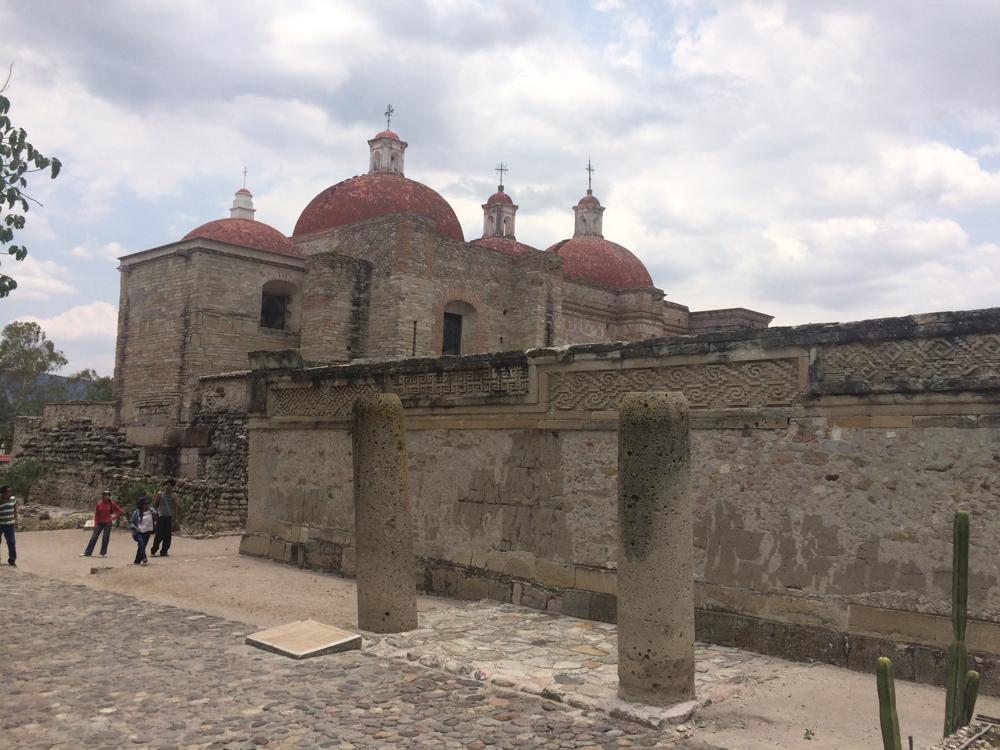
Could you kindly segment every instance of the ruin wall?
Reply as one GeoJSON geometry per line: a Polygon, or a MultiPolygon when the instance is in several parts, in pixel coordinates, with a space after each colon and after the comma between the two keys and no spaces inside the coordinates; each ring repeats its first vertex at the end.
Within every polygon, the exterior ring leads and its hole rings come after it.
{"type": "Polygon", "coordinates": [[[254,372],[251,381],[249,508],[243,551],[327,570],[354,572],[350,409],[358,392],[395,391],[405,404],[419,582],[428,591],[459,597],[488,597],[594,619],[615,620],[617,409],[622,394],[637,390],[682,391],[691,405],[699,638],[870,670],[879,652],[894,656],[900,676],[940,683],[949,633],[950,521],[956,507],[972,512],[969,648],[977,653],[987,691],[1000,691],[1000,598],[1000,560],[994,552],[1000,520],[1000,309],[827,325],[707,334],[623,344],[584,345],[524,353],[254,372]]]}

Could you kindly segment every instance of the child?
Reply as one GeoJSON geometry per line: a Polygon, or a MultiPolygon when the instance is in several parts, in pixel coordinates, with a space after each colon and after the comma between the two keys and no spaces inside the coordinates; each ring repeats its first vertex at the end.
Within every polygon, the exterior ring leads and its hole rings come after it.
{"type": "Polygon", "coordinates": [[[85,551],[81,556],[87,557],[91,556],[99,536],[103,533],[100,556],[105,557],[107,553],[112,525],[124,511],[112,500],[110,491],[105,490],[96,505],[94,520],[94,530],[85,551]]]}
{"type": "Polygon", "coordinates": [[[137,552],[133,563],[137,565],[148,565],[148,560],[146,552],[146,546],[154,527],[154,512],[150,509],[148,496],[144,495],[139,498],[138,503],[130,518],[130,526],[133,530],[133,537],[137,543],[137,552]]]}

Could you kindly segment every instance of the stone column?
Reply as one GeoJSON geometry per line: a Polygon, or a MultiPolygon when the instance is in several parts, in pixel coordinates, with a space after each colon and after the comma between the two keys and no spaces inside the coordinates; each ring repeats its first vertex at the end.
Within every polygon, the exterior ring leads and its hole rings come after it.
{"type": "Polygon", "coordinates": [[[689,490],[690,457],[688,406],[683,394],[660,392],[626,393],[620,409],[618,518],[620,535],[618,569],[619,696],[649,705],[666,705],[694,699],[693,503],[689,490]]]}
{"type": "Polygon", "coordinates": [[[358,625],[360,629],[383,633],[408,631],[417,628],[416,588],[414,574],[408,474],[402,405],[396,394],[372,394],[359,397],[354,403],[352,433],[354,482],[355,536],[357,564],[358,625]]]}

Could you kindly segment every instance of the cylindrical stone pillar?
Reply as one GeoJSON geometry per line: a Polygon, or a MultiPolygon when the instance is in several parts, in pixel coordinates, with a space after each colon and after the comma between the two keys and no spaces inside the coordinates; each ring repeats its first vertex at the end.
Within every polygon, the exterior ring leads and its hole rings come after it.
{"type": "Polygon", "coordinates": [[[416,589],[414,575],[408,473],[402,404],[396,394],[372,394],[359,397],[354,403],[352,429],[358,612],[359,629],[389,634],[417,628],[416,589]]]}
{"type": "Polygon", "coordinates": [[[682,393],[644,392],[626,394],[620,407],[618,518],[619,522],[618,589],[617,611],[619,646],[619,695],[626,699],[652,705],[666,705],[694,699],[693,502],[688,488],[690,469],[689,423],[687,402],[682,393]]]}

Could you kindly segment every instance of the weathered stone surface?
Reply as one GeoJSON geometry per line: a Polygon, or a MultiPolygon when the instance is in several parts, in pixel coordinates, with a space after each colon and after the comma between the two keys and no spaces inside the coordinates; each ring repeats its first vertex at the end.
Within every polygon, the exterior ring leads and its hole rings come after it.
{"type": "Polygon", "coordinates": [[[693,505],[689,487],[690,461],[688,406],[684,396],[678,393],[647,392],[627,394],[622,401],[619,434],[618,518],[621,538],[618,559],[619,684],[622,697],[656,705],[676,704],[694,699],[694,621],[693,505]]]}
{"type": "Polygon", "coordinates": [[[247,625],[123,596],[44,579],[4,566],[0,570],[5,603],[0,612],[4,666],[4,710],[0,718],[4,747],[30,750],[145,747],[247,750],[254,747],[367,749],[384,748],[544,747],[574,749],[636,746],[684,749],[702,746],[591,710],[581,711],[518,691],[502,690],[459,672],[450,673],[353,651],[329,658],[294,661],[244,645],[247,625]],[[38,634],[42,631],[60,647],[38,649],[38,634]],[[128,645],[129,658],[122,657],[123,643],[128,645]]]}
{"type": "Polygon", "coordinates": [[[355,535],[357,547],[358,587],[358,623],[360,628],[376,632],[399,632],[417,628],[416,589],[413,572],[414,565],[410,503],[410,493],[402,405],[395,394],[374,394],[359,397],[355,403],[352,429],[355,511],[355,535]]]}

